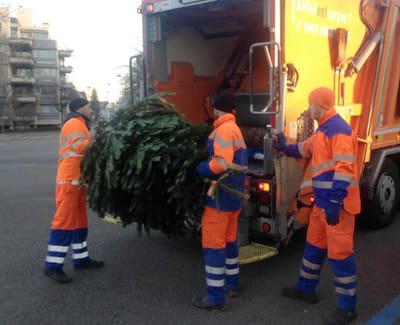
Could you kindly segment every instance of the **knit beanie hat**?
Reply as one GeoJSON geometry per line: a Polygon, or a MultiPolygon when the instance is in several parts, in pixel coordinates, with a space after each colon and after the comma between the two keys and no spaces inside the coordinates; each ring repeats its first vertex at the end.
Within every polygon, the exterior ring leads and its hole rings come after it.
{"type": "Polygon", "coordinates": [[[69,104],[69,109],[71,112],[75,112],[79,109],[83,107],[88,104],[89,104],[89,101],[81,97],[76,97],[71,100],[69,104]]]}
{"type": "Polygon", "coordinates": [[[225,112],[230,113],[237,108],[234,102],[234,98],[232,94],[226,93],[221,93],[214,97],[212,101],[212,106],[216,109],[225,112]]]}
{"type": "Polygon", "coordinates": [[[331,89],[323,87],[322,87],[314,89],[310,92],[309,97],[309,103],[317,106],[324,109],[328,110],[333,108],[335,103],[335,95],[333,91],[331,89]]]}

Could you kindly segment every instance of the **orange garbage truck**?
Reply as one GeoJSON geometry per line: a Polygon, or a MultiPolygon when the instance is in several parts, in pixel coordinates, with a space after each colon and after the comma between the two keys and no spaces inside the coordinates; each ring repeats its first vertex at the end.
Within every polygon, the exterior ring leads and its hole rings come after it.
{"type": "Polygon", "coordinates": [[[365,0],[357,1],[335,0],[143,0],[138,10],[143,20],[143,95],[148,96],[162,91],[176,94],[168,98],[191,123],[204,123],[212,118],[212,110],[209,103],[212,96],[221,92],[229,92],[234,95],[237,108],[236,117],[249,149],[249,168],[246,173],[251,198],[245,204],[240,217],[239,227],[242,263],[276,254],[278,245],[288,242],[296,229],[307,223],[308,214],[313,203],[313,194],[308,179],[310,162],[277,156],[272,149],[275,133],[284,132],[290,144],[302,141],[315,132],[315,125],[304,113],[308,105],[307,97],[312,88],[329,87],[336,93],[336,110],[351,126],[358,138],[358,162],[362,200],[362,213],[359,219],[375,228],[389,225],[397,214],[400,196],[400,59],[400,0],[365,0]],[[272,243],[271,250],[264,251],[261,244],[272,243]]]}

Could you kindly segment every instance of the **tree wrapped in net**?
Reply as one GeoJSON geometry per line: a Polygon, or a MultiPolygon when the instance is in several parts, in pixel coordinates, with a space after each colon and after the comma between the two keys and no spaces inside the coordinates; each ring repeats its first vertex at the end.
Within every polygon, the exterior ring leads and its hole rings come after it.
{"type": "Polygon", "coordinates": [[[100,120],[96,126],[96,130],[82,163],[82,174],[88,186],[88,205],[101,217],[110,215],[121,220],[124,226],[135,223],[148,229],[157,229],[169,235],[182,234],[185,221],[199,218],[203,205],[204,182],[195,175],[195,168],[201,160],[207,159],[206,141],[211,128],[207,125],[192,125],[168,103],[158,95],[149,98],[132,107],[118,111],[110,121],[100,120]]]}

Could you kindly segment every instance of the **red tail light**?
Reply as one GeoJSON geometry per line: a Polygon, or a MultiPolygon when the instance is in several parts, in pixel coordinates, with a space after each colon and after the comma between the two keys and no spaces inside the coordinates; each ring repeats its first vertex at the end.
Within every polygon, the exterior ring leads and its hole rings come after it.
{"type": "Polygon", "coordinates": [[[265,204],[269,202],[270,201],[269,197],[269,193],[265,192],[262,192],[258,193],[258,198],[260,202],[260,203],[264,203],[265,204]]]}
{"type": "Polygon", "coordinates": [[[271,230],[271,226],[267,223],[263,223],[262,226],[262,231],[265,233],[269,233],[271,230]]]}
{"type": "Polygon", "coordinates": [[[154,12],[154,5],[153,3],[149,3],[145,5],[145,11],[146,13],[150,13],[154,12]]]}
{"type": "Polygon", "coordinates": [[[270,184],[267,182],[259,182],[258,185],[258,190],[262,192],[269,192],[270,190],[270,184]]]}
{"type": "Polygon", "coordinates": [[[257,194],[257,199],[260,203],[264,204],[268,204],[270,201],[270,197],[271,185],[269,182],[265,181],[257,181],[255,184],[255,186],[257,194]]]}

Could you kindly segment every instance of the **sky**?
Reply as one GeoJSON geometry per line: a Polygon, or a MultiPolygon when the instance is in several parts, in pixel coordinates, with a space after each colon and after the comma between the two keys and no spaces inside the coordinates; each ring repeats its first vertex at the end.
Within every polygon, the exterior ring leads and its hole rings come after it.
{"type": "Polygon", "coordinates": [[[67,75],[68,81],[73,82],[78,90],[88,92],[91,88],[95,88],[100,100],[115,101],[119,98],[119,86],[120,76],[128,74],[129,57],[139,53],[142,49],[142,38],[141,15],[136,12],[141,0],[116,0],[112,1],[76,0],[61,1],[57,0],[12,0],[4,1],[0,0],[0,6],[6,6],[10,8],[12,16],[16,16],[18,7],[31,8],[33,16],[33,25],[40,27],[44,23],[48,23],[50,37],[58,42],[58,49],[69,49],[73,50],[72,56],[65,59],[65,65],[73,67],[73,72],[67,75]]]}

